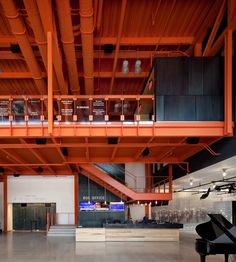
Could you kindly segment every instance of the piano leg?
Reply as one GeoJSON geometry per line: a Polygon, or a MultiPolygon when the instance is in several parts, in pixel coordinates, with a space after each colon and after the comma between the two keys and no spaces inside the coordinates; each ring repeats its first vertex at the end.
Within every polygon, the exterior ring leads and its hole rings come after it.
{"type": "Polygon", "coordinates": [[[206,256],[202,254],[200,254],[200,258],[201,262],[205,262],[205,258],[206,256]]]}
{"type": "Polygon", "coordinates": [[[229,254],[224,254],[225,258],[225,262],[228,262],[228,258],[229,254]]]}

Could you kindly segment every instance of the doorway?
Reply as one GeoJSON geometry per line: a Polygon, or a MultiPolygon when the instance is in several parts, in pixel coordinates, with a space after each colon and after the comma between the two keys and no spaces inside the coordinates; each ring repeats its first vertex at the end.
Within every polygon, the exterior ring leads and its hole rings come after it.
{"type": "Polygon", "coordinates": [[[49,214],[50,219],[53,219],[54,215],[56,211],[56,204],[54,203],[14,203],[13,206],[13,230],[20,231],[24,230],[25,231],[44,231],[46,230],[47,218],[47,214],[49,214]]]}

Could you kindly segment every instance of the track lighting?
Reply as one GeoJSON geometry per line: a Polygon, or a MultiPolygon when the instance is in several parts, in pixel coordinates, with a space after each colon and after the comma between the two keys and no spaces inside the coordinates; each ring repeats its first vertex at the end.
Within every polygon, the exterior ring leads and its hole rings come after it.
{"type": "Polygon", "coordinates": [[[211,191],[211,190],[212,189],[208,188],[207,192],[203,194],[200,198],[201,199],[206,199],[209,195],[211,191]]]}

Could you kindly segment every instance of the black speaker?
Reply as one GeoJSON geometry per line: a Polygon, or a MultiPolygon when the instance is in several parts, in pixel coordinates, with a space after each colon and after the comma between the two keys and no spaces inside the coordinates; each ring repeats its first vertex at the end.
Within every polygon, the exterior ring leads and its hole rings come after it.
{"type": "Polygon", "coordinates": [[[21,53],[21,50],[19,45],[17,44],[11,44],[10,47],[10,51],[13,53],[21,53]]]}
{"type": "Polygon", "coordinates": [[[118,144],[118,137],[108,137],[108,144],[118,144]]]}
{"type": "Polygon", "coordinates": [[[3,173],[5,171],[3,167],[0,167],[0,173],[3,173]]]}
{"type": "Polygon", "coordinates": [[[43,172],[43,168],[42,167],[38,167],[37,170],[38,173],[42,173],[43,172]]]}
{"type": "Polygon", "coordinates": [[[199,137],[188,137],[186,140],[187,144],[198,144],[199,142],[199,137]]]}
{"type": "Polygon", "coordinates": [[[148,156],[150,153],[150,151],[148,147],[144,149],[142,153],[143,156],[148,156]]]}
{"type": "Polygon", "coordinates": [[[68,156],[68,149],[65,147],[64,146],[61,150],[61,151],[63,155],[64,156],[68,156]]]}
{"type": "Polygon", "coordinates": [[[13,174],[14,177],[19,177],[21,175],[18,173],[13,174]]]}
{"type": "Polygon", "coordinates": [[[111,54],[113,52],[114,48],[113,44],[104,44],[104,53],[109,54],[111,54]]]}
{"type": "Polygon", "coordinates": [[[47,143],[47,139],[45,138],[36,138],[35,140],[36,144],[46,144],[47,143]]]}

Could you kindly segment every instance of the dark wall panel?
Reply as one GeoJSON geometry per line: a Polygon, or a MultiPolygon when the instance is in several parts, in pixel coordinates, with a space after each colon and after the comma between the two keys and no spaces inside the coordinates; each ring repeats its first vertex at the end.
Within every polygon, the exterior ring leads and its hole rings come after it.
{"type": "Polygon", "coordinates": [[[223,64],[223,60],[220,58],[207,58],[203,59],[204,68],[203,75],[203,83],[204,89],[203,91],[204,95],[223,95],[223,87],[224,83],[223,78],[224,69],[223,64]]]}
{"type": "Polygon", "coordinates": [[[184,59],[180,58],[159,58],[158,57],[156,66],[158,92],[159,95],[186,95],[188,92],[188,74],[187,76],[188,64],[187,66],[188,61],[184,59]]]}
{"type": "Polygon", "coordinates": [[[193,59],[189,60],[189,64],[188,81],[189,79],[188,86],[188,94],[191,95],[203,95],[203,62],[201,58],[191,58],[193,59]]]}
{"type": "Polygon", "coordinates": [[[195,97],[193,96],[165,96],[165,101],[164,110],[165,112],[164,117],[166,121],[188,121],[195,120],[195,97]]]}
{"type": "MultiPolygon", "coordinates": [[[[90,200],[90,201],[97,202],[104,202],[105,200],[108,202],[119,202],[121,199],[107,190],[106,190],[102,187],[81,174],[79,176],[79,202],[88,201],[88,195],[90,200]]],[[[123,211],[117,211],[119,212],[111,211],[79,211],[79,225],[85,227],[101,227],[103,223],[108,222],[110,223],[119,222],[123,223],[125,219],[125,212],[123,211]]]]}
{"type": "Polygon", "coordinates": [[[223,104],[222,97],[220,96],[196,96],[196,120],[199,121],[215,121],[213,120],[223,121],[224,116],[223,115],[223,104]]]}
{"type": "Polygon", "coordinates": [[[170,58],[167,57],[163,58],[158,58],[156,62],[155,74],[156,80],[156,121],[223,121],[223,102],[224,74],[223,61],[221,57],[215,57],[211,58],[207,57],[192,58],[184,57],[174,57],[170,58]]]}

